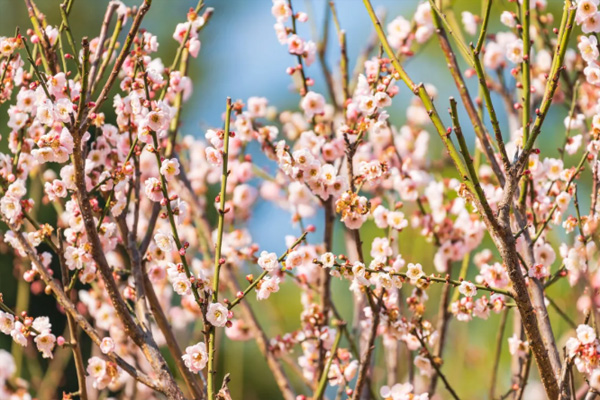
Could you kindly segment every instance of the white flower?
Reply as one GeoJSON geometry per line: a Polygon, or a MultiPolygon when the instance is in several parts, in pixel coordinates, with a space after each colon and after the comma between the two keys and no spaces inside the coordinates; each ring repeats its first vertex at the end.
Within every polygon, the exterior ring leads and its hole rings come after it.
{"type": "Polygon", "coordinates": [[[157,232],[159,233],[155,234],[154,239],[158,248],[164,252],[168,253],[172,251],[175,247],[175,242],[171,234],[169,233],[157,232]]]}
{"type": "Polygon", "coordinates": [[[413,285],[414,284],[424,275],[421,264],[417,264],[409,263],[407,267],[408,269],[406,276],[407,275],[413,285]]]}
{"type": "Polygon", "coordinates": [[[516,21],[514,16],[512,12],[507,11],[503,11],[500,17],[500,21],[506,26],[512,28],[516,26],[516,21]]]}
{"type": "Polygon", "coordinates": [[[393,281],[391,277],[388,273],[378,273],[377,276],[377,282],[379,285],[387,290],[390,290],[394,285],[393,281]]]}
{"type": "Polygon", "coordinates": [[[186,353],[182,357],[186,366],[191,372],[195,373],[199,373],[206,366],[208,359],[207,351],[206,350],[206,346],[204,342],[201,342],[194,345],[186,348],[186,353]]]}
{"type": "Polygon", "coordinates": [[[534,249],[534,254],[536,262],[540,263],[546,267],[550,267],[556,259],[556,254],[551,245],[547,243],[543,242],[536,242],[534,249]]]}
{"type": "Polygon", "coordinates": [[[217,167],[222,165],[223,159],[221,151],[218,150],[212,147],[207,147],[205,150],[206,159],[210,165],[217,167]]]}
{"type": "Polygon", "coordinates": [[[465,31],[471,35],[475,35],[477,31],[477,22],[475,17],[472,13],[467,11],[463,11],[461,14],[462,20],[463,26],[464,24],[465,31]]]}
{"type": "Polygon", "coordinates": [[[27,339],[25,336],[23,332],[24,328],[23,324],[21,322],[17,321],[18,322],[15,322],[13,330],[10,333],[14,341],[18,344],[23,347],[27,346],[27,339]]]}
{"type": "Polygon", "coordinates": [[[402,400],[411,398],[410,396],[413,390],[413,386],[409,383],[402,384],[396,383],[391,388],[388,386],[382,386],[380,390],[380,395],[385,399],[394,399],[392,400],[402,399],[402,400]]]}
{"type": "Polygon", "coordinates": [[[577,329],[577,339],[583,344],[589,344],[594,342],[596,338],[596,334],[593,328],[589,326],[584,324],[580,324],[577,329]]]}
{"type": "Polygon", "coordinates": [[[14,316],[11,314],[0,311],[0,331],[5,334],[9,335],[14,328],[14,316]]]}
{"type": "Polygon", "coordinates": [[[408,226],[408,220],[405,219],[405,216],[403,212],[399,211],[390,211],[387,215],[387,222],[393,229],[400,230],[408,226]]]}
{"type": "Polygon", "coordinates": [[[294,268],[299,267],[303,262],[303,257],[301,252],[299,251],[291,251],[287,256],[285,261],[287,270],[290,270],[294,268]]]}
{"type": "Polygon", "coordinates": [[[49,318],[45,316],[41,317],[39,317],[35,318],[32,324],[32,328],[37,331],[39,332],[48,331],[51,329],[51,324],[49,318]]]}
{"type": "Polygon", "coordinates": [[[180,166],[179,161],[175,158],[164,160],[160,169],[160,173],[164,176],[167,181],[171,180],[173,177],[177,176],[180,172],[180,166]]]}
{"type": "Polygon", "coordinates": [[[179,273],[176,277],[172,279],[172,284],[175,292],[182,296],[191,294],[191,282],[187,277],[185,273],[179,273]]]}
{"type": "Polygon", "coordinates": [[[38,349],[42,354],[43,358],[53,358],[52,349],[53,351],[56,341],[56,337],[49,331],[44,331],[36,336],[34,340],[38,349]]]}
{"type": "Polygon", "coordinates": [[[578,45],[578,49],[580,50],[582,58],[587,62],[590,63],[596,60],[599,56],[598,43],[596,37],[592,35],[588,36],[582,35],[580,38],[578,45]]]}
{"type": "Polygon", "coordinates": [[[98,357],[91,357],[88,362],[87,372],[93,380],[93,387],[99,390],[101,390],[105,388],[111,383],[113,379],[107,367],[107,363],[102,359],[98,357]]]}
{"type": "Polygon", "coordinates": [[[257,300],[264,300],[269,297],[271,293],[275,293],[279,291],[279,287],[280,279],[277,277],[268,277],[263,279],[257,292],[257,300]]]}
{"type": "Polygon", "coordinates": [[[320,94],[310,91],[302,98],[300,105],[305,114],[308,119],[312,118],[316,115],[324,114],[325,102],[325,98],[320,94]]]}
{"type": "Polygon", "coordinates": [[[219,303],[212,303],[208,306],[206,318],[210,324],[216,327],[222,327],[226,325],[228,317],[228,309],[223,305],[219,303]]]}
{"type": "Polygon", "coordinates": [[[405,41],[409,35],[411,31],[411,23],[402,16],[398,16],[387,25],[387,31],[388,39],[391,45],[395,48],[400,48],[405,41]]]}
{"type": "Polygon", "coordinates": [[[589,64],[588,66],[584,68],[584,73],[587,82],[593,85],[597,85],[600,84],[600,68],[595,64],[589,64]]]}
{"type": "Polygon", "coordinates": [[[581,24],[583,22],[587,19],[595,15],[598,10],[598,0],[583,0],[578,2],[577,7],[576,16],[575,21],[576,19],[577,24],[581,24]]]}
{"type": "Polygon", "coordinates": [[[529,346],[528,342],[521,341],[515,334],[508,339],[509,345],[509,351],[511,355],[516,355],[521,358],[526,356],[529,350],[529,346]]]}
{"type": "Polygon", "coordinates": [[[506,52],[506,56],[512,63],[518,64],[523,62],[523,43],[522,39],[518,39],[511,42],[507,45],[506,52]]]}
{"type": "Polygon", "coordinates": [[[260,256],[258,260],[258,265],[265,270],[270,272],[274,272],[278,270],[280,266],[277,255],[274,253],[269,253],[265,251],[262,251],[260,256]]]}
{"type": "Polygon", "coordinates": [[[320,260],[324,268],[330,268],[334,266],[335,260],[335,256],[332,252],[328,252],[321,255],[320,260]]]}
{"type": "Polygon", "coordinates": [[[470,282],[464,281],[462,281],[459,287],[459,292],[465,296],[468,297],[472,297],[476,296],[477,290],[474,284],[470,282]]]}
{"type": "Polygon", "coordinates": [[[22,210],[21,204],[19,199],[11,196],[5,195],[0,201],[0,212],[8,219],[10,223],[15,223],[20,215],[22,210]]]}
{"type": "Polygon", "coordinates": [[[109,337],[104,337],[101,342],[100,347],[101,350],[103,354],[107,354],[115,350],[115,344],[113,339],[109,337]]]}
{"type": "Polygon", "coordinates": [[[265,97],[250,97],[247,102],[247,108],[253,118],[261,118],[266,117],[267,113],[268,101],[265,97]]]}

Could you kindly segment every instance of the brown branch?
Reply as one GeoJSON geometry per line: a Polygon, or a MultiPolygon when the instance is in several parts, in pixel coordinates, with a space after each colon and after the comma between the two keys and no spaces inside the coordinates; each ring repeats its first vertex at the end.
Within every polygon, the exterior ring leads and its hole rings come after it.
{"type": "MultiPolygon", "coordinates": [[[[83,131],[74,131],[73,136],[74,148],[72,157],[75,174],[75,182],[77,189],[77,198],[88,240],[91,248],[90,252],[104,281],[107,293],[123,326],[125,332],[140,348],[160,378],[166,392],[170,396],[177,399],[184,398],[171,374],[165,361],[153,339],[137,325],[133,319],[114,279],[111,268],[106,259],[102,245],[95,226],[94,217],[85,183],[85,160],[82,153],[82,141],[83,131]]],[[[87,81],[87,75],[83,75],[83,86],[87,81]]]]}
{"type": "MultiPolygon", "coordinates": [[[[458,90],[463,104],[466,110],[476,135],[484,149],[484,153],[501,186],[504,186],[504,174],[495,157],[494,149],[492,147],[487,132],[474,104],[461,72],[444,28],[439,15],[434,13],[434,22],[441,49],[444,54],[449,70],[458,90]]],[[[509,164],[508,159],[504,150],[502,158],[506,168],[509,164]]]]}
{"type": "MultiPolygon", "coordinates": [[[[453,287],[449,284],[443,285],[443,287],[440,299],[437,318],[437,325],[436,329],[439,334],[440,335],[433,352],[434,356],[441,359],[445,345],[450,317],[449,309],[450,297],[450,288],[453,287]]],[[[436,371],[431,378],[428,392],[430,397],[434,396],[439,376],[436,371]]],[[[450,276],[452,272],[452,263],[447,261],[447,274],[450,276]]]]}
{"type": "Polygon", "coordinates": [[[189,390],[194,399],[201,400],[205,398],[204,393],[198,382],[197,375],[192,374],[185,364],[182,358],[183,354],[174,334],[171,326],[166,316],[151,282],[144,270],[143,277],[143,283],[148,302],[153,316],[156,322],[158,327],[163,335],[169,351],[173,358],[175,363],[189,390]]]}
{"type": "Polygon", "coordinates": [[[84,96],[86,100],[89,99],[96,78],[96,74],[98,67],[104,48],[104,44],[107,37],[107,33],[109,24],[112,17],[115,11],[118,7],[118,3],[114,2],[110,2],[107,8],[102,25],[101,26],[100,34],[96,51],[94,55],[94,59],[91,64],[88,85],[88,89],[84,96]]]}
{"type": "MultiPolygon", "coordinates": [[[[80,346],[79,343],[79,333],[74,318],[70,313],[66,313],[67,320],[70,339],[70,345],[72,349],[79,389],[79,393],[81,400],[87,400],[86,373],[80,346]]],[[[61,234],[59,230],[58,237],[59,235],[59,250],[58,254],[62,280],[63,290],[69,286],[69,274],[64,255],[63,243],[61,239],[61,234]]]]}

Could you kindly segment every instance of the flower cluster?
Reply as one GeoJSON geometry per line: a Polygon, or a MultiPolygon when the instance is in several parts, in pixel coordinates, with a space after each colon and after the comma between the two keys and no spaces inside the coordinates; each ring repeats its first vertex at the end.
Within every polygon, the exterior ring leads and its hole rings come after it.
{"type": "MultiPolygon", "coordinates": [[[[223,342],[255,340],[284,399],[323,398],[328,389],[353,400],[370,391],[387,400],[427,400],[434,397],[439,378],[453,397],[469,387],[454,388],[446,374],[460,376],[443,362],[448,350],[450,321],[502,320],[497,346],[506,342],[514,365],[536,365],[547,397],[558,398],[561,372],[575,366],[594,390],[600,390],[599,343],[594,328],[580,324],[563,360],[556,339],[567,332],[555,320],[562,317],[572,326],[575,311],[595,321],[600,303],[598,262],[600,113],[599,18],[598,0],[567,1],[562,19],[547,11],[545,0],[519,0],[495,17],[488,6],[480,16],[468,11],[461,13],[462,27],[435,2],[421,2],[411,17],[394,16],[383,28],[369,1],[364,1],[379,40],[369,46],[350,73],[346,37],[332,1],[330,11],[339,41],[339,71],[328,68],[327,43],[305,37],[310,13],[293,10],[291,0],[272,0],[275,34],[294,63],[284,71],[293,79],[293,107],[281,110],[265,96],[226,101],[222,124],[197,134],[181,124],[182,109],[193,91],[189,71],[201,48],[200,33],[214,13],[201,2],[175,28],[171,42],[177,49],[169,66],[158,56],[159,38],[139,25],[151,3],[135,8],[112,0],[99,36],[74,43],[67,15],[56,25],[31,6],[33,30],[0,40],[0,102],[7,102],[7,149],[0,153],[0,215],[7,228],[2,238],[15,255],[15,273],[35,295],[51,295],[66,318],[70,340],[53,335],[50,316],[36,316],[0,296],[0,330],[21,347],[34,343],[42,358],[52,358],[57,347],[73,352],[80,397],[135,393],[146,398],[227,398],[227,378],[219,395],[223,342]],[[450,128],[436,110],[443,97],[433,83],[413,83],[401,63],[417,57],[422,46],[438,41],[469,119],[476,140],[464,135],[456,100],[450,97],[450,128]],[[537,147],[553,112],[560,109],[558,150],[537,147]],[[278,243],[266,243],[253,226],[258,221],[282,236],[278,243]],[[275,206],[288,213],[291,221],[274,221],[270,212],[275,206]],[[325,78],[326,92],[311,77],[318,64],[325,78]],[[503,332],[510,313],[518,313],[512,334],[503,332]],[[402,377],[397,359],[407,359],[412,373],[402,377]],[[576,50],[569,48],[570,32],[580,30],[576,50]],[[294,389],[289,374],[295,373],[307,385],[294,389]],[[479,97],[471,96],[468,79],[479,85],[479,97]],[[490,33],[490,18],[499,18],[501,29],[490,33]],[[125,41],[118,44],[119,32],[129,26],[125,41]],[[386,386],[378,381],[379,370],[387,372],[386,386]],[[574,305],[564,313],[557,298],[574,305]],[[286,324],[275,323],[285,306],[286,324]],[[353,308],[353,319],[346,322],[348,308],[353,308]],[[475,39],[467,47],[463,33],[475,39]],[[111,37],[111,19],[118,20],[111,37]]],[[[20,399],[36,394],[15,377],[17,361],[0,349],[0,398],[20,399]]],[[[511,391],[522,391],[530,374],[518,368],[511,391]]]]}

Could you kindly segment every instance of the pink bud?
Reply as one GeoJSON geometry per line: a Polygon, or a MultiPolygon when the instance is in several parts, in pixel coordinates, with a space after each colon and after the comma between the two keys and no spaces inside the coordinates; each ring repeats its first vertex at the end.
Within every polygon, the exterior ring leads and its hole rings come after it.
{"type": "Polygon", "coordinates": [[[239,299],[243,298],[244,295],[242,291],[238,291],[236,294],[236,297],[239,299]]]}
{"type": "Polygon", "coordinates": [[[26,282],[31,283],[35,278],[35,272],[32,270],[28,270],[23,274],[23,278],[26,282]]]}
{"type": "Polygon", "coordinates": [[[65,344],[65,340],[63,336],[60,336],[57,338],[57,342],[58,346],[62,346],[61,347],[65,344]]]}
{"type": "Polygon", "coordinates": [[[296,20],[303,23],[307,21],[308,19],[308,15],[306,13],[302,12],[298,12],[296,15],[296,20]]]}

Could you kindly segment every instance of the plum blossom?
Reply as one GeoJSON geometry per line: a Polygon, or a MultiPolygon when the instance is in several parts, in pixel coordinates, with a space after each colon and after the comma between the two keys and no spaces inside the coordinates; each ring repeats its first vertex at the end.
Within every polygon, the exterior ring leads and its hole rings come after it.
{"type": "Polygon", "coordinates": [[[206,315],[208,322],[212,325],[216,327],[223,327],[227,323],[229,310],[225,306],[220,303],[211,303],[208,307],[206,315]]]}
{"type": "Polygon", "coordinates": [[[185,351],[185,353],[182,357],[186,366],[190,371],[194,373],[198,373],[202,371],[205,367],[208,361],[208,356],[206,348],[206,344],[204,342],[200,342],[192,346],[188,346],[185,351]]]}

